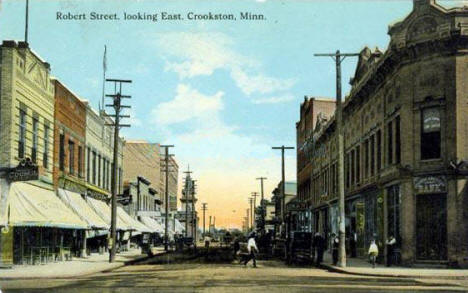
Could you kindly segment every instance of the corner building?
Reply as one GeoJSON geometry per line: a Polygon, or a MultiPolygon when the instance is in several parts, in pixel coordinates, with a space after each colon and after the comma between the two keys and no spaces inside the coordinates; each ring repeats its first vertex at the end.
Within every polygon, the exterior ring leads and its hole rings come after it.
{"type": "MultiPolygon", "coordinates": [[[[375,238],[382,252],[384,252],[384,242],[390,234],[397,238],[396,260],[405,265],[430,262],[468,268],[468,216],[466,212],[468,205],[467,175],[468,163],[467,123],[468,71],[468,8],[445,9],[433,0],[414,0],[412,11],[404,20],[389,26],[390,44],[385,52],[364,48],[361,52],[354,77],[351,81],[352,89],[343,106],[345,149],[345,178],[347,251],[349,255],[365,256],[371,239],[375,238]]],[[[318,121],[312,134],[302,142],[298,139],[298,157],[304,158],[298,164],[298,173],[310,164],[310,189],[302,188],[304,180],[299,177],[299,197],[308,203],[312,216],[311,223],[313,231],[320,231],[327,235],[338,230],[337,181],[337,162],[335,123],[334,117],[317,117],[311,118],[318,121]]],[[[299,126],[306,115],[301,115],[299,126]]]]}

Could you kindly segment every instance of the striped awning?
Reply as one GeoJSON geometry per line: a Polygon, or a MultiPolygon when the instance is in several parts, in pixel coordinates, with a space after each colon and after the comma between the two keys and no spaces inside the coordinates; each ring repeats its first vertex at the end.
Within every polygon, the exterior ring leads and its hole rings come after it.
{"type": "Polygon", "coordinates": [[[12,226],[65,228],[72,229],[90,229],[88,223],[80,218],[77,214],[59,199],[53,190],[42,188],[29,183],[21,182],[15,182],[10,185],[10,189],[8,195],[7,202],[2,221],[12,226]]]}
{"type": "Polygon", "coordinates": [[[58,194],[62,201],[76,213],[82,220],[86,221],[91,228],[96,229],[109,229],[110,223],[105,222],[94,210],[88,203],[88,201],[83,198],[80,194],[62,189],[58,189],[58,194]]]}

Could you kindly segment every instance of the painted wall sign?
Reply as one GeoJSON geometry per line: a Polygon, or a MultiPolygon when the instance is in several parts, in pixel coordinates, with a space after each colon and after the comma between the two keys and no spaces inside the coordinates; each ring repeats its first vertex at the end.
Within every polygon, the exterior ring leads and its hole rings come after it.
{"type": "Polygon", "coordinates": [[[445,192],[447,191],[446,180],[445,176],[426,176],[424,177],[418,177],[414,178],[414,188],[417,193],[428,193],[441,192],[445,192]]]}
{"type": "Polygon", "coordinates": [[[18,166],[9,170],[7,174],[7,180],[11,182],[20,181],[38,180],[39,178],[39,171],[38,166],[34,164],[28,159],[20,162],[18,166]]]}

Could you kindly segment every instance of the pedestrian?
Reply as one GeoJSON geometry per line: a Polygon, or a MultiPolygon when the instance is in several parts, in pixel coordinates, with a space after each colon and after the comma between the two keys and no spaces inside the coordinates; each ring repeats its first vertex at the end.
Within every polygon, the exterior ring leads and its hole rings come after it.
{"type": "Polygon", "coordinates": [[[357,233],[356,233],[353,231],[351,232],[350,243],[351,257],[354,258],[357,256],[356,249],[357,237],[357,233]]]}
{"type": "Polygon", "coordinates": [[[393,235],[390,235],[386,242],[387,250],[387,267],[389,267],[392,265],[394,257],[394,249],[396,245],[396,240],[393,235]]]}
{"type": "Polygon", "coordinates": [[[376,245],[375,240],[372,240],[370,245],[369,250],[368,252],[371,263],[372,263],[372,267],[375,268],[376,259],[378,255],[379,249],[378,251],[378,246],[376,245]]]}
{"type": "Polygon", "coordinates": [[[325,243],[324,239],[320,233],[318,232],[317,232],[314,237],[314,246],[316,250],[316,266],[318,267],[323,260],[323,255],[325,247],[325,243]]]}
{"type": "Polygon", "coordinates": [[[206,249],[209,249],[211,239],[207,234],[204,238],[205,246],[206,249]]]}
{"type": "Polygon", "coordinates": [[[332,251],[333,265],[336,266],[338,262],[338,258],[339,244],[339,237],[337,236],[333,233],[332,236],[332,251]]]}
{"type": "Polygon", "coordinates": [[[248,242],[247,245],[248,255],[246,259],[245,258],[244,266],[246,266],[249,261],[252,260],[253,260],[253,267],[256,268],[256,254],[258,251],[255,240],[256,233],[254,232],[252,232],[249,236],[248,242]]]}
{"type": "Polygon", "coordinates": [[[238,251],[240,250],[240,245],[239,241],[240,242],[238,237],[237,236],[234,238],[233,245],[233,252],[234,250],[233,258],[236,259],[238,251]]]}

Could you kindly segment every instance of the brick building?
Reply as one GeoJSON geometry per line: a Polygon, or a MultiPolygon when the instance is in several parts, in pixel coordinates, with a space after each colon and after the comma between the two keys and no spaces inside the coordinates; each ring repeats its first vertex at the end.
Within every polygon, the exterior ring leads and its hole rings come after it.
{"type": "MultiPolygon", "coordinates": [[[[352,89],[343,106],[345,158],[346,231],[349,239],[357,239],[355,252],[363,257],[370,242],[374,237],[383,251],[384,241],[390,234],[397,238],[397,259],[406,264],[428,261],[456,266],[467,266],[468,244],[467,198],[466,175],[468,151],[467,136],[468,126],[465,121],[468,114],[467,98],[468,84],[465,79],[468,73],[468,8],[445,9],[433,0],[414,0],[414,9],[405,19],[390,26],[388,31],[391,38],[388,48],[385,52],[364,48],[361,52],[354,77],[351,81],[352,89]]],[[[303,143],[298,138],[298,152],[308,149],[309,156],[303,157],[298,164],[311,165],[310,188],[300,188],[299,196],[308,203],[313,215],[311,221],[313,230],[323,232],[326,236],[338,229],[336,146],[335,122],[333,118],[328,120],[323,120],[315,126],[312,139],[303,143]]],[[[301,115],[300,125],[306,117],[301,115]]],[[[298,168],[299,173],[304,172],[304,168],[298,168]]],[[[319,118],[310,116],[313,121],[319,118]]]]}
{"type": "Polygon", "coordinates": [[[54,80],[55,88],[55,117],[54,140],[54,150],[53,177],[54,187],[65,189],[82,194],[86,194],[86,189],[84,163],[86,145],[85,141],[86,137],[86,105],[71,91],[62,83],[58,80],[54,80]]]}

